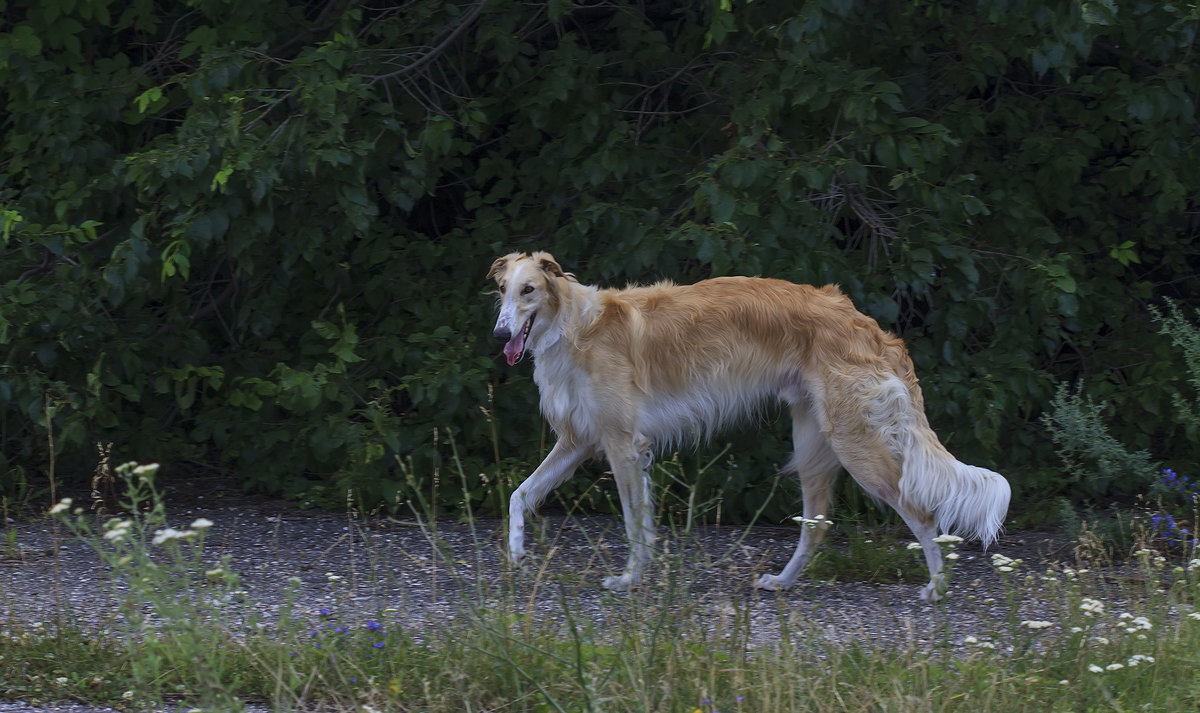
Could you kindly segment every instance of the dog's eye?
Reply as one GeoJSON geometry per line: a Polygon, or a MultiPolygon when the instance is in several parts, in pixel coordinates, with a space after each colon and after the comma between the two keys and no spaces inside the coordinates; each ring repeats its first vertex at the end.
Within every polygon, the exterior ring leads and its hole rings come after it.
{"type": "Polygon", "coordinates": [[[502,284],[499,285],[499,290],[502,294],[505,293],[506,289],[506,285],[502,284]]]}
{"type": "Polygon", "coordinates": [[[521,294],[524,295],[528,294],[534,291],[535,288],[531,285],[527,285],[522,289],[521,294]]]}

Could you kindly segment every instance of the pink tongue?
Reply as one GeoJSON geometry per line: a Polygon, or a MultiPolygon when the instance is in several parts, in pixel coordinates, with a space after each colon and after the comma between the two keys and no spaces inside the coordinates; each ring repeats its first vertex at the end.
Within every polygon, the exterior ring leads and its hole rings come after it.
{"type": "Polygon", "coordinates": [[[513,366],[519,361],[523,353],[525,344],[525,331],[522,329],[509,340],[505,345],[503,349],[508,365],[513,366]]]}

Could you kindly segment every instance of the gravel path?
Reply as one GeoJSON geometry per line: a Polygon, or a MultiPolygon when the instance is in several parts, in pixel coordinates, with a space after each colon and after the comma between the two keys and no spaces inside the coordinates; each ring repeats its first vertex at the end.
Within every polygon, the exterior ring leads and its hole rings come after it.
{"type": "MultiPolygon", "coordinates": [[[[206,553],[214,559],[227,554],[246,594],[264,621],[273,621],[284,602],[284,590],[299,580],[298,610],[315,620],[322,609],[338,607],[344,616],[391,617],[386,623],[417,632],[429,622],[450,620],[468,604],[477,604],[503,575],[500,521],[485,518],[472,525],[440,520],[434,529],[414,521],[299,509],[287,501],[246,495],[206,483],[186,483],[176,489],[188,493],[187,501],[167,498],[172,527],[182,528],[201,516],[214,522],[206,541],[206,553]]],[[[928,606],[916,598],[922,583],[814,582],[804,579],[790,591],[780,593],[756,591],[749,585],[760,572],[780,570],[794,549],[799,527],[709,527],[684,536],[663,532],[664,549],[672,554],[676,577],[685,577],[689,601],[713,608],[714,622],[733,605],[748,613],[756,634],[766,640],[778,637],[783,615],[834,638],[921,645],[948,636],[951,641],[990,630],[992,623],[1009,617],[1002,581],[985,553],[972,543],[961,544],[946,606],[928,606]]],[[[85,626],[111,628],[117,615],[110,580],[93,552],[44,518],[10,524],[17,545],[0,552],[0,622],[53,623],[68,604],[70,618],[85,626]]],[[[625,552],[620,521],[610,517],[568,517],[550,514],[530,521],[536,552],[556,585],[528,588],[537,608],[552,616],[561,609],[564,591],[570,599],[573,613],[603,622],[618,620],[628,595],[611,594],[597,585],[604,575],[618,569],[625,552]]],[[[1026,571],[1040,572],[1034,563],[1046,557],[1066,559],[1062,544],[1044,533],[1009,533],[994,550],[1026,560],[1026,571]]],[[[112,709],[73,705],[33,708],[21,702],[0,702],[0,713],[39,711],[98,713],[112,709]]],[[[1033,597],[1020,603],[1020,618],[1042,618],[1050,604],[1033,597]]],[[[648,587],[664,574],[661,563],[648,576],[648,587]]],[[[834,530],[826,546],[845,547],[834,530]]]]}

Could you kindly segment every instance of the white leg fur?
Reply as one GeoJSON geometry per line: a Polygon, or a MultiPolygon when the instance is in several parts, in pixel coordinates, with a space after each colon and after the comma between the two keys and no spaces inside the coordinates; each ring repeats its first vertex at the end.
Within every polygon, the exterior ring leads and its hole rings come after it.
{"type": "Polygon", "coordinates": [[[650,559],[656,536],[654,524],[654,512],[648,472],[652,459],[649,441],[640,435],[632,438],[621,436],[611,439],[605,449],[617,485],[624,518],[629,551],[626,566],[621,575],[606,577],[603,582],[604,587],[614,591],[626,591],[640,583],[643,572],[650,559]]]}
{"type": "Polygon", "coordinates": [[[945,593],[947,585],[943,572],[943,562],[940,546],[934,541],[937,534],[937,528],[929,521],[923,521],[902,509],[897,507],[898,512],[912,531],[922,549],[930,575],[930,582],[922,588],[919,595],[922,600],[932,603],[938,601],[945,593]]]}
{"type": "Polygon", "coordinates": [[[590,454],[587,449],[572,446],[560,439],[541,464],[517,489],[511,496],[509,506],[508,541],[508,554],[510,562],[518,565],[525,555],[524,538],[526,515],[530,512],[554,489],[567,480],[590,454]]]}

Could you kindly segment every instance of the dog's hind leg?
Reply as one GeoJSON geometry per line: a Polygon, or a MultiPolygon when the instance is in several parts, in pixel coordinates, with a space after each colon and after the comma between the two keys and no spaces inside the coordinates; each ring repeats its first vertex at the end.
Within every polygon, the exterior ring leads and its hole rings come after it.
{"type": "Polygon", "coordinates": [[[946,588],[940,547],[935,541],[937,530],[935,517],[928,509],[905,497],[901,483],[904,467],[903,444],[912,438],[913,427],[921,421],[907,389],[898,378],[872,379],[864,373],[844,382],[826,385],[830,405],[828,414],[832,433],[830,444],[849,473],[869,495],[888,504],[902,517],[920,544],[930,573],[930,581],[920,592],[920,598],[930,603],[941,598],[946,588]]]}
{"type": "Polygon", "coordinates": [[[758,589],[781,590],[791,586],[808,563],[823,539],[829,523],[827,516],[833,488],[840,466],[839,461],[820,430],[818,420],[806,399],[792,405],[794,457],[788,468],[798,474],[802,489],[804,526],[795,552],[783,570],[778,575],[764,574],[754,583],[758,589]]]}
{"type": "Polygon", "coordinates": [[[648,472],[652,459],[649,441],[638,433],[630,438],[627,434],[606,440],[604,448],[617,485],[624,518],[629,551],[626,567],[622,574],[606,577],[602,583],[605,588],[615,591],[626,591],[639,584],[644,570],[649,561],[656,536],[654,521],[654,512],[648,472]]]}
{"type": "Polygon", "coordinates": [[[919,595],[921,599],[927,602],[937,602],[945,593],[947,585],[943,571],[943,560],[940,546],[935,540],[938,534],[933,515],[921,512],[898,501],[888,501],[910,528],[922,549],[930,575],[930,582],[922,588],[919,595]]]}
{"type": "Polygon", "coordinates": [[[526,515],[534,508],[553,490],[571,477],[575,471],[592,453],[591,449],[577,446],[560,439],[540,465],[534,471],[511,495],[509,506],[508,541],[508,556],[511,563],[518,564],[525,555],[524,538],[526,515]]]}

